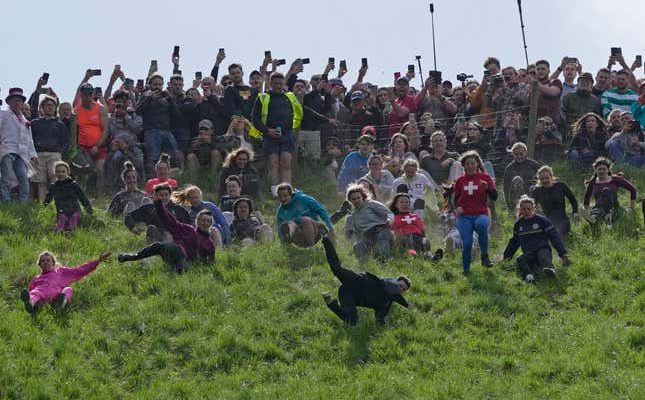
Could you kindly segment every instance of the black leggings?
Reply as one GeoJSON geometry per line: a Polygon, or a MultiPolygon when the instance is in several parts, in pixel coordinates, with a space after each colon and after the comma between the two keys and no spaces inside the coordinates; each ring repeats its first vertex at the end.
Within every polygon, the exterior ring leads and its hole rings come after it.
{"type": "Polygon", "coordinates": [[[174,243],[165,243],[155,242],[143,248],[136,253],[136,259],[143,259],[159,255],[164,261],[172,266],[175,272],[182,273],[188,268],[188,262],[181,247],[174,243]]]}
{"type": "Polygon", "coordinates": [[[358,320],[358,316],[356,306],[356,300],[354,295],[358,282],[360,278],[358,274],[342,266],[334,247],[329,239],[323,238],[323,244],[325,249],[327,260],[333,273],[341,283],[341,285],[338,290],[338,299],[340,303],[335,300],[328,304],[328,308],[332,311],[342,320],[352,325],[356,324],[358,320]]]}

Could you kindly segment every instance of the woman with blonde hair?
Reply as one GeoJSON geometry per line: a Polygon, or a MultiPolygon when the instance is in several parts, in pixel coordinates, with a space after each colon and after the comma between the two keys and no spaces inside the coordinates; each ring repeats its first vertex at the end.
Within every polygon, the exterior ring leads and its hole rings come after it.
{"type": "Polygon", "coordinates": [[[574,222],[579,222],[578,203],[574,195],[568,186],[564,182],[557,181],[550,166],[546,165],[537,170],[537,174],[538,180],[537,184],[530,189],[530,194],[535,200],[536,204],[540,206],[544,214],[551,222],[555,227],[561,239],[563,239],[570,229],[570,221],[566,211],[566,204],[565,200],[568,199],[571,205],[574,222]]]}

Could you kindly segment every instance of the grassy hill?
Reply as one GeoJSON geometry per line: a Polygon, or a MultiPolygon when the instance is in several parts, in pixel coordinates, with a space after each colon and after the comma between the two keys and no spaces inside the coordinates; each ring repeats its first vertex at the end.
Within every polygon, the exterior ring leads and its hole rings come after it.
{"type": "MultiPolygon", "coordinates": [[[[54,209],[33,205],[28,208],[0,206],[0,316],[0,398],[16,399],[105,398],[159,399],[185,398],[242,399],[385,399],[562,398],[645,399],[645,243],[640,212],[628,214],[621,224],[593,239],[583,225],[575,227],[569,244],[573,266],[560,269],[559,279],[526,286],[512,264],[499,263],[490,271],[474,263],[471,276],[463,277],[458,256],[434,265],[402,257],[384,266],[374,262],[359,267],[348,243],[342,238],[337,242],[343,262],[355,270],[367,269],[383,277],[405,272],[414,282],[407,299],[416,306],[410,311],[394,305],[387,326],[378,326],[370,312],[361,311],[357,327],[346,326],[326,308],[319,293],[336,290],[338,283],[329,271],[320,245],[306,251],[274,244],[241,251],[238,247],[218,252],[216,265],[195,265],[186,275],[178,276],[158,260],[120,265],[114,260],[100,266],[96,272],[76,284],[72,307],[58,312],[45,307],[32,319],[19,300],[19,292],[38,271],[35,255],[46,248],[55,252],[64,265],[77,265],[105,250],[130,251],[139,248],[145,240],[126,231],[121,223],[98,212],[98,221],[83,221],[83,228],[66,237],[53,233],[54,209]]],[[[332,209],[339,204],[333,185],[316,175],[296,176],[296,185],[323,199],[332,209]]],[[[494,256],[500,254],[508,238],[513,218],[502,211],[502,228],[492,240],[494,256]]],[[[581,198],[583,177],[564,168],[556,169],[581,198]]],[[[645,171],[627,170],[626,174],[642,192],[645,188],[645,171]]],[[[273,215],[274,201],[266,200],[260,205],[265,215],[273,215]]],[[[199,179],[206,190],[214,190],[212,179],[199,179]]]]}

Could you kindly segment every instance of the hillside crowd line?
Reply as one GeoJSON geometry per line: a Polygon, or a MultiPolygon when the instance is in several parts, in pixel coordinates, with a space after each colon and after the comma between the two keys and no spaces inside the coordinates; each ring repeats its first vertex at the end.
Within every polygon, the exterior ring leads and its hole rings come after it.
{"type": "MultiPolygon", "coordinates": [[[[498,188],[503,192],[504,206],[519,215],[503,256],[510,260],[521,249],[516,262],[524,281],[534,283],[540,276],[557,277],[552,254],[554,248],[564,265],[570,263],[565,243],[571,224],[583,219],[594,227],[613,224],[625,212],[617,198],[621,188],[629,192],[631,209],[636,206],[637,189],[626,177],[612,173],[613,164],[645,167],[645,79],[637,77],[643,66],[640,54],[628,66],[620,48],[611,48],[607,65],[593,74],[583,71],[580,60],[566,55],[554,70],[546,59],[522,68],[503,65],[497,57],[486,58],[479,81],[467,73],[457,74],[455,85],[438,71],[429,71],[424,81],[412,65],[394,74],[392,86],[382,87],[367,82],[368,59],[361,59],[357,81],[346,86],[347,61],[330,57],[321,72],[303,78],[310,59],[295,59],[285,73],[280,70],[287,60],[274,58],[269,50],[245,83],[243,66],[234,62],[220,75],[225,49],[219,49],[210,73],[196,72],[191,80],[180,71],[179,46],[175,46],[171,58],[173,73],[167,80],[159,73],[157,60],[152,60],[146,79],[131,78],[116,64],[104,89],[95,85],[103,71],[88,68],[71,102],[62,101],[49,84],[49,73],[43,73],[28,99],[22,88],[10,88],[0,115],[0,201],[55,203],[57,232],[74,231],[81,218],[81,205],[89,215],[93,207],[86,193],[112,196],[107,213],[123,220],[129,231],[146,234],[146,246],[134,252],[118,254],[118,262],[129,262],[159,255],[178,273],[184,273],[194,261],[214,262],[216,247],[262,245],[277,236],[283,244],[309,248],[322,241],[331,270],[341,283],[337,299],[324,294],[326,305],[345,322],[356,324],[358,306],[373,308],[377,319],[383,323],[393,301],[408,307],[403,295],[412,285],[407,275],[382,279],[368,272],[357,273],[343,267],[334,248],[335,226],[340,224],[361,264],[371,257],[386,262],[396,256],[421,257],[432,263],[441,260],[445,251],[461,253],[462,272],[469,274],[474,246],[478,248],[482,266],[493,267],[488,251],[489,231],[497,219],[498,188]],[[293,166],[305,170],[322,169],[345,200],[339,210],[331,210],[291,184],[293,166]],[[581,206],[566,183],[556,179],[549,164],[562,159],[589,177],[581,206]],[[218,177],[217,202],[206,201],[199,186],[180,180],[205,171],[218,177]],[[264,194],[278,198],[275,224],[270,226],[256,209],[256,201],[264,194]],[[433,251],[427,232],[428,213],[438,214],[442,243],[433,251]],[[537,96],[536,141],[527,146],[531,91],[537,96]],[[439,210],[429,208],[425,198],[431,192],[441,199],[439,210]],[[529,146],[536,150],[529,158],[529,146]]],[[[66,306],[72,299],[71,283],[93,271],[110,253],[72,269],[60,266],[52,252],[42,252],[37,261],[42,271],[20,295],[31,313],[44,303],[66,306]]]]}

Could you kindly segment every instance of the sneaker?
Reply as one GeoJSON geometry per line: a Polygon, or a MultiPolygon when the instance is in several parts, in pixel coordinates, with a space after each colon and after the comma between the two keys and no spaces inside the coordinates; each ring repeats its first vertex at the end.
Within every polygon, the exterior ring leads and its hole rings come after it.
{"type": "Polygon", "coordinates": [[[407,252],[408,255],[413,256],[417,256],[417,251],[414,249],[408,249],[407,252]]]}
{"type": "Polygon", "coordinates": [[[20,297],[23,302],[24,302],[26,311],[32,314],[35,312],[35,308],[30,302],[30,297],[28,289],[24,288],[21,290],[20,297]]]}
{"type": "Polygon", "coordinates": [[[583,215],[583,218],[588,222],[593,225],[594,224],[598,221],[597,220],[596,216],[591,214],[587,212],[586,211],[583,215]]]}
{"type": "Polygon", "coordinates": [[[493,267],[493,264],[489,258],[488,254],[481,253],[481,262],[484,267],[489,268],[493,267]]]}
{"type": "Polygon", "coordinates": [[[345,214],[347,214],[352,210],[352,206],[350,202],[346,200],[342,202],[342,204],[339,211],[345,214]]]}
{"type": "Polygon", "coordinates": [[[282,223],[279,228],[279,231],[284,243],[290,243],[291,241],[291,234],[290,229],[288,223],[282,223]]]}
{"type": "Polygon", "coordinates": [[[442,249],[438,249],[432,257],[430,261],[437,262],[443,258],[443,255],[444,253],[442,249]]]}
{"type": "Polygon", "coordinates": [[[134,254],[124,253],[119,253],[117,256],[117,260],[120,264],[121,263],[134,260],[133,259],[134,254]]]}
{"type": "Polygon", "coordinates": [[[550,277],[556,277],[557,274],[555,269],[551,267],[546,267],[542,269],[542,270],[544,274],[550,277]]]}
{"type": "Polygon", "coordinates": [[[64,293],[59,293],[56,297],[53,304],[54,307],[60,309],[65,307],[67,303],[67,299],[64,293]]]}
{"type": "Polygon", "coordinates": [[[535,283],[535,279],[533,275],[532,274],[528,274],[525,278],[526,283],[535,283]]]}
{"type": "Polygon", "coordinates": [[[318,233],[323,237],[327,237],[327,236],[329,233],[329,228],[323,223],[318,223],[318,233]]]}
{"type": "Polygon", "coordinates": [[[322,296],[324,300],[327,305],[331,304],[333,301],[333,299],[330,293],[326,292],[327,293],[323,293],[322,296]]]}

